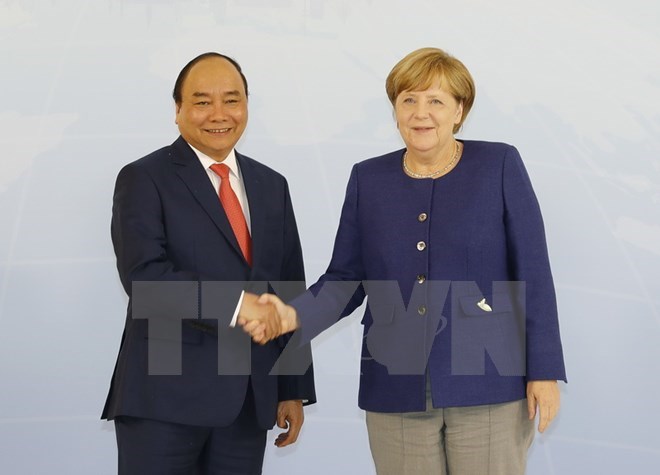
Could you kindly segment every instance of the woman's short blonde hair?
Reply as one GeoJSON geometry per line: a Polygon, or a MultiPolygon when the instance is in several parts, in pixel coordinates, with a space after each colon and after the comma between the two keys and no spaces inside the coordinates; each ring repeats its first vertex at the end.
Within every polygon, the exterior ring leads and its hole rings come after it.
{"type": "Polygon", "coordinates": [[[458,132],[466,118],[474,102],[476,90],[472,76],[462,62],[440,49],[436,48],[421,48],[410,53],[397,63],[386,78],[386,91],[389,99],[394,107],[397,98],[403,91],[419,91],[427,89],[439,78],[443,87],[463,106],[463,114],[460,122],[454,126],[454,133],[458,132]]]}

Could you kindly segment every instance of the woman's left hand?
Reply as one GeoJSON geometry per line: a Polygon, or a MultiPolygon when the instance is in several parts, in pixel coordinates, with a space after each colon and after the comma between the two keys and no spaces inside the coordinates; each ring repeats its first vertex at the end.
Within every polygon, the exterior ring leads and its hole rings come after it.
{"type": "Polygon", "coordinates": [[[539,418],[538,430],[542,433],[548,427],[559,411],[560,403],[560,395],[557,381],[551,380],[544,380],[540,381],[528,381],[527,388],[528,411],[530,420],[535,418],[538,406],[539,418]]]}

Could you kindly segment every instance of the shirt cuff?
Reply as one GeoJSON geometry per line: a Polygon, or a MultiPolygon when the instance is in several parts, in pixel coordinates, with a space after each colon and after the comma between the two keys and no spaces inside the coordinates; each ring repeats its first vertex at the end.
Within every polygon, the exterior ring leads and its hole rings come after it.
{"type": "Polygon", "coordinates": [[[243,298],[244,298],[245,291],[242,291],[240,296],[235,310],[231,321],[229,325],[231,328],[235,327],[237,322],[239,311],[241,307],[243,298]]]}

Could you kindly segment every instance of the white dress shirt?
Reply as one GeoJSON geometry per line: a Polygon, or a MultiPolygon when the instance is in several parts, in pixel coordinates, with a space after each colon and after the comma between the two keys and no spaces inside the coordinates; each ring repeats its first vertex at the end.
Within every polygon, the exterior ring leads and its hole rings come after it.
{"type": "Polygon", "coordinates": [[[215,190],[219,193],[221,179],[210,167],[217,163],[222,163],[228,166],[230,170],[229,179],[231,186],[239,201],[242,210],[245,217],[249,232],[251,233],[251,225],[248,201],[241,173],[237,163],[234,149],[231,150],[223,162],[218,162],[191,146],[205,170],[215,190]]]}
{"type": "MultiPolygon", "coordinates": [[[[217,194],[219,194],[219,188],[222,180],[210,167],[217,163],[222,163],[228,166],[230,170],[229,179],[232,188],[237,197],[246,220],[248,230],[251,234],[251,223],[250,219],[249,206],[241,173],[236,158],[233,147],[223,162],[218,162],[200,151],[191,146],[205,170],[217,194]]],[[[244,292],[242,292],[230,323],[231,328],[235,326],[240,308],[243,300],[244,292]]]]}

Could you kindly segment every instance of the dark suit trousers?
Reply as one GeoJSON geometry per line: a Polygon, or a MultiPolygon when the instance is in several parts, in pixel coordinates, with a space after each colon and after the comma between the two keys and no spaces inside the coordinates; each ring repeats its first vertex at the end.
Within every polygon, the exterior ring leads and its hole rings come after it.
{"type": "Polygon", "coordinates": [[[250,383],[243,407],[237,418],[231,425],[224,427],[200,427],[124,416],[116,417],[115,424],[119,458],[118,465],[118,475],[261,475],[266,441],[266,431],[258,426],[256,418],[253,391],[250,383]]]}

